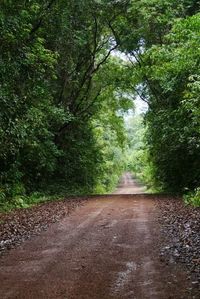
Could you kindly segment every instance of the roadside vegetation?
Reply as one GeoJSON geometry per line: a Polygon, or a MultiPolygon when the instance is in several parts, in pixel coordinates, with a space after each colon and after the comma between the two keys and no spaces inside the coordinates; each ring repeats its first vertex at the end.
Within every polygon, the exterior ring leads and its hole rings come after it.
{"type": "Polygon", "coordinates": [[[199,40],[200,24],[199,1],[185,0],[178,1],[160,0],[154,1],[146,0],[102,1],[92,0],[83,1],[49,0],[12,1],[2,0],[0,6],[0,201],[0,209],[10,209],[10,207],[22,207],[51,198],[57,198],[68,195],[78,195],[110,192],[115,187],[121,174],[127,166],[143,180],[152,191],[157,191],[185,194],[186,203],[199,204],[200,164],[200,96],[199,40]],[[129,121],[128,129],[124,122],[124,114],[134,108],[134,99],[139,98],[148,104],[148,110],[143,117],[134,117],[129,121]]]}
{"type": "Polygon", "coordinates": [[[126,163],[127,163],[126,167],[133,175],[135,177],[142,183],[147,187],[147,193],[157,193],[161,191],[154,181],[153,170],[153,166],[150,159],[145,136],[146,136],[146,129],[144,121],[144,114],[136,114],[129,117],[125,120],[126,125],[127,137],[128,143],[127,141],[126,158],[126,163]]]}

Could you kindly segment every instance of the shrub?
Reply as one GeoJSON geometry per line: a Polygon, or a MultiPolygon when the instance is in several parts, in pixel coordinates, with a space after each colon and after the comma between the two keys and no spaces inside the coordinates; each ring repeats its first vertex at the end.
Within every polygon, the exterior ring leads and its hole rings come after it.
{"type": "Polygon", "coordinates": [[[191,205],[200,207],[200,187],[198,188],[197,188],[192,192],[187,193],[189,194],[185,194],[183,198],[184,198],[184,202],[187,204],[191,204],[191,205]]]}

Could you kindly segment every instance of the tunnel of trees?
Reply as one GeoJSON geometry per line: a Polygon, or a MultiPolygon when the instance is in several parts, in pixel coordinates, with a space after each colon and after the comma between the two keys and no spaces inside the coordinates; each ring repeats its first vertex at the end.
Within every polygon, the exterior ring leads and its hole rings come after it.
{"type": "Polygon", "coordinates": [[[10,201],[23,205],[26,197],[32,194],[70,194],[103,193],[112,190],[116,184],[121,173],[127,167],[134,172],[143,173],[143,180],[161,192],[185,193],[192,192],[191,196],[198,198],[200,194],[200,48],[200,1],[187,0],[49,0],[2,0],[0,4],[0,195],[1,206],[10,201]],[[139,98],[148,105],[148,110],[144,115],[132,118],[125,126],[124,114],[134,111],[134,99],[139,98]]]}

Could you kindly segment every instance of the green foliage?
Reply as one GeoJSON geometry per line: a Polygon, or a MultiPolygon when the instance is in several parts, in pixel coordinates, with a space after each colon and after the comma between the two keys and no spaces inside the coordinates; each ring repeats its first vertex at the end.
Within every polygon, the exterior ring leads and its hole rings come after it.
{"type": "Polygon", "coordinates": [[[149,192],[157,192],[160,190],[156,186],[154,179],[154,169],[153,165],[149,156],[149,152],[148,152],[145,138],[146,130],[144,122],[144,116],[136,114],[128,118],[126,122],[128,145],[126,152],[127,168],[132,172],[134,176],[138,178],[141,182],[147,186],[149,192]]]}
{"type": "MultiPolygon", "coordinates": [[[[200,113],[199,82],[199,40],[200,16],[198,12],[199,4],[192,1],[150,1],[147,0],[143,1],[137,1],[130,5],[129,13],[119,26],[121,29],[121,48],[129,54],[130,59],[129,70],[129,75],[132,70],[132,86],[136,94],[139,94],[142,99],[148,102],[149,108],[145,117],[146,131],[147,150],[142,160],[151,164],[150,171],[155,186],[164,191],[182,193],[186,190],[192,190],[199,186],[200,176],[200,150],[200,128],[199,117],[200,113]],[[130,18],[134,21],[129,25],[130,18]]],[[[132,158],[137,161],[137,157],[132,158]]]]}
{"type": "Polygon", "coordinates": [[[182,192],[187,188],[192,189],[198,186],[200,178],[199,166],[200,156],[199,148],[200,146],[200,124],[199,120],[200,106],[199,91],[199,68],[197,67],[199,63],[198,42],[199,38],[200,16],[198,13],[197,15],[181,20],[176,21],[171,31],[165,38],[167,44],[160,46],[153,46],[146,54],[146,59],[151,61],[152,65],[149,69],[149,75],[151,80],[158,82],[162,92],[160,102],[153,102],[154,108],[148,113],[147,120],[149,126],[148,137],[151,156],[156,169],[156,179],[161,182],[167,190],[178,191],[182,192]]]}
{"type": "Polygon", "coordinates": [[[0,167],[0,205],[8,204],[23,207],[37,201],[35,191],[44,194],[78,194],[110,192],[124,168],[126,144],[129,143],[129,167],[136,172],[150,185],[154,184],[165,190],[181,192],[199,187],[200,175],[200,116],[199,30],[200,20],[198,1],[187,0],[175,1],[164,0],[154,1],[147,0],[127,1],[80,1],[68,0],[49,1],[45,0],[17,1],[10,0],[0,2],[0,167]],[[145,117],[146,129],[142,126],[140,121],[130,124],[127,138],[124,126],[123,114],[133,108],[132,98],[139,96],[149,104],[149,109],[145,117]],[[114,51],[118,48],[129,55],[124,60],[119,58],[114,51]],[[141,139],[145,130],[146,142],[141,139]]]}
{"type": "Polygon", "coordinates": [[[20,2],[10,7],[11,2],[2,2],[2,7],[0,19],[1,29],[1,43],[0,76],[1,80],[0,99],[1,97],[0,112],[1,125],[0,134],[0,163],[1,167],[0,184],[5,191],[6,195],[13,197],[19,193],[24,194],[24,189],[30,190],[35,187],[42,176],[52,171],[52,165],[55,161],[59,153],[53,142],[52,124],[59,124],[62,119],[63,109],[54,107],[53,98],[49,86],[49,81],[54,79],[55,73],[55,66],[57,62],[57,53],[46,48],[45,41],[41,36],[31,37],[32,23],[35,18],[35,12],[36,6],[29,5],[25,8],[20,2]],[[18,191],[20,185],[21,191],[18,191]]]}
{"type": "Polygon", "coordinates": [[[188,194],[184,195],[184,202],[187,204],[191,204],[191,205],[200,207],[200,188],[196,188],[193,192],[189,192],[188,194]]]}
{"type": "Polygon", "coordinates": [[[32,194],[37,191],[43,194],[78,194],[109,191],[112,187],[121,169],[118,164],[124,142],[122,117],[118,114],[130,108],[130,100],[123,95],[124,81],[118,78],[123,74],[124,68],[117,59],[110,58],[111,51],[117,47],[110,24],[112,20],[116,21],[120,14],[124,14],[126,5],[109,1],[71,1],[61,0],[57,1],[35,0],[26,1],[1,1],[0,8],[0,123],[0,199],[2,206],[6,203],[18,207],[23,207],[36,200],[32,194]],[[103,127],[101,135],[94,127],[103,127]],[[106,124],[103,118],[104,111],[107,115],[106,124]],[[105,133],[109,127],[109,135],[105,133]]]}
{"type": "MultiPolygon", "coordinates": [[[[53,201],[58,200],[62,198],[58,196],[57,197],[43,194],[44,193],[34,192],[28,196],[24,196],[20,195],[13,197],[12,200],[0,201],[0,212],[8,212],[14,209],[22,209],[32,207],[33,205],[45,202],[55,200],[53,201]]],[[[63,193],[62,196],[64,195],[63,193]]]]}

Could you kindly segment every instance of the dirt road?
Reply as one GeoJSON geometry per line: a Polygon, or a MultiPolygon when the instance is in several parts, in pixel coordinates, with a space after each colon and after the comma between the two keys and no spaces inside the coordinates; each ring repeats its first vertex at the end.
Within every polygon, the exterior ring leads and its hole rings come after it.
{"type": "Polygon", "coordinates": [[[160,236],[159,228],[156,219],[157,211],[155,201],[150,195],[115,195],[98,197],[90,200],[83,206],[61,221],[52,225],[38,236],[33,237],[22,245],[12,250],[0,259],[0,298],[5,299],[9,298],[26,299],[30,298],[39,299],[57,298],[68,299],[88,299],[110,299],[115,298],[148,299],[191,298],[188,292],[190,286],[183,269],[173,265],[165,265],[159,258],[160,236]]]}
{"type": "Polygon", "coordinates": [[[145,187],[140,184],[137,180],[133,178],[131,174],[128,172],[126,172],[122,177],[120,181],[120,183],[117,189],[114,193],[115,194],[141,194],[145,193],[146,189],[145,187]]]}

